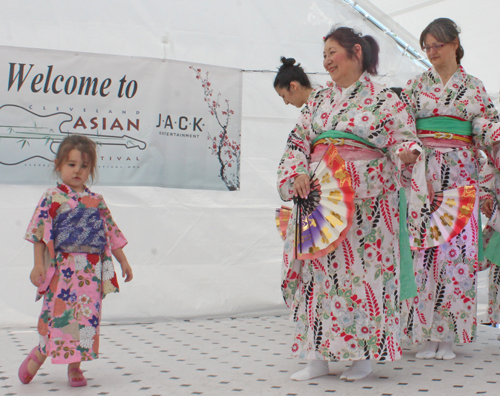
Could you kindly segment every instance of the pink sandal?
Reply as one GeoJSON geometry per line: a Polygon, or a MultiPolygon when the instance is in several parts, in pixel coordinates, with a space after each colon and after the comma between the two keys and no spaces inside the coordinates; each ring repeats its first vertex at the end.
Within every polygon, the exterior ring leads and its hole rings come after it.
{"type": "Polygon", "coordinates": [[[40,347],[36,346],[32,350],[25,359],[21,365],[19,369],[18,374],[20,381],[24,384],[29,384],[36,374],[31,374],[28,370],[28,366],[29,360],[32,360],[41,367],[43,363],[40,362],[35,353],[38,349],[40,347]]]}
{"type": "Polygon", "coordinates": [[[71,378],[68,376],[68,381],[71,387],[79,387],[86,386],[87,384],[87,380],[83,375],[83,371],[79,368],[73,368],[69,370],[68,371],[68,375],[69,375],[71,372],[76,372],[81,375],[81,379],[71,378]]]}

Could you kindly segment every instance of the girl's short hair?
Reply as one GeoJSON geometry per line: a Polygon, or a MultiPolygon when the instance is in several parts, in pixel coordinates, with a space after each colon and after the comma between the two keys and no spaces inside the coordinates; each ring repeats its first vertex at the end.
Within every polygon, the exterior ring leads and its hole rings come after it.
{"type": "Polygon", "coordinates": [[[279,69],[274,82],[274,88],[283,88],[290,89],[290,84],[293,80],[297,82],[302,86],[306,88],[312,88],[310,81],[300,64],[295,65],[295,58],[289,58],[281,57],[282,64],[279,69]]]}
{"type": "Polygon", "coordinates": [[[65,138],[63,140],[59,146],[56,156],[56,162],[57,164],[55,170],[66,163],[68,159],[70,151],[74,149],[80,151],[87,161],[90,167],[90,177],[93,184],[97,176],[97,158],[96,143],[86,136],[74,134],[75,135],[69,135],[65,138]]]}
{"type": "Polygon", "coordinates": [[[448,18],[438,18],[431,22],[422,32],[420,36],[420,44],[423,49],[425,42],[426,34],[430,34],[443,44],[447,44],[457,39],[458,41],[458,47],[456,51],[456,61],[460,66],[460,62],[464,55],[464,50],[461,45],[459,35],[460,31],[458,27],[455,22],[448,18]]]}
{"type": "Polygon", "coordinates": [[[361,34],[356,34],[352,28],[346,27],[335,27],[335,25],[324,38],[324,43],[329,39],[335,40],[340,46],[344,48],[351,59],[356,56],[354,51],[354,47],[356,44],[360,45],[362,52],[362,72],[366,71],[372,75],[376,75],[379,61],[379,46],[375,38],[369,35],[362,36],[361,34]]]}

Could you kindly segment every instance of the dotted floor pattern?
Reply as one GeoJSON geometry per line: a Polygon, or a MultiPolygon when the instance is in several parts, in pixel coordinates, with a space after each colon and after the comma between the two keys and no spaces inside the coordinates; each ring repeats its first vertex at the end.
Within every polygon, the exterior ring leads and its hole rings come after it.
{"type": "Polygon", "coordinates": [[[351,382],[341,380],[340,375],[350,362],[330,363],[330,375],[302,382],[289,380],[290,375],[304,367],[305,363],[289,356],[294,326],[286,317],[247,318],[182,321],[162,323],[101,326],[101,354],[99,359],[81,364],[89,383],[87,387],[71,389],[67,381],[66,366],[45,363],[30,385],[20,384],[17,375],[18,366],[39,339],[35,329],[0,329],[0,395],[11,396],[75,395],[160,396],[197,395],[308,396],[312,395],[361,396],[464,395],[498,395],[500,380],[500,343],[497,339],[499,329],[481,325],[476,343],[455,346],[456,359],[445,361],[415,359],[415,348],[406,348],[402,360],[394,362],[374,363],[372,375],[362,380],[351,382]]]}

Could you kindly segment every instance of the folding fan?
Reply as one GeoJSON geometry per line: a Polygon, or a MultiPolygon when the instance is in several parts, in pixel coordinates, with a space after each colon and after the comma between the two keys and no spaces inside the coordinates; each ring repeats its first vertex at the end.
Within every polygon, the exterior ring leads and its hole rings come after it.
{"type": "Polygon", "coordinates": [[[345,168],[345,163],[334,145],[330,145],[311,178],[311,191],[306,199],[296,198],[295,203],[292,227],[288,235],[293,241],[295,259],[313,259],[323,256],[332,251],[342,242],[351,226],[354,213],[354,192],[350,175],[345,168]]]}
{"type": "Polygon", "coordinates": [[[446,190],[435,193],[433,202],[431,204],[430,226],[425,243],[425,248],[431,248],[449,242],[462,231],[467,224],[473,212],[476,198],[476,187],[470,185],[461,187],[454,189],[446,190]]]}

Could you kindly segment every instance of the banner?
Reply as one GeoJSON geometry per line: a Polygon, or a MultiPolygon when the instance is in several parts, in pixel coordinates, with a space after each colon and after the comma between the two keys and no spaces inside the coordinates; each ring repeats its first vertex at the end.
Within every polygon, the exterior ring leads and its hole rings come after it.
{"type": "Polygon", "coordinates": [[[0,47],[0,183],[15,184],[32,184],[49,182],[53,176],[53,159],[60,143],[68,134],[86,135],[98,144],[98,184],[129,186],[136,185],[196,189],[239,190],[241,118],[242,76],[241,70],[167,60],[9,47],[0,47]]]}

